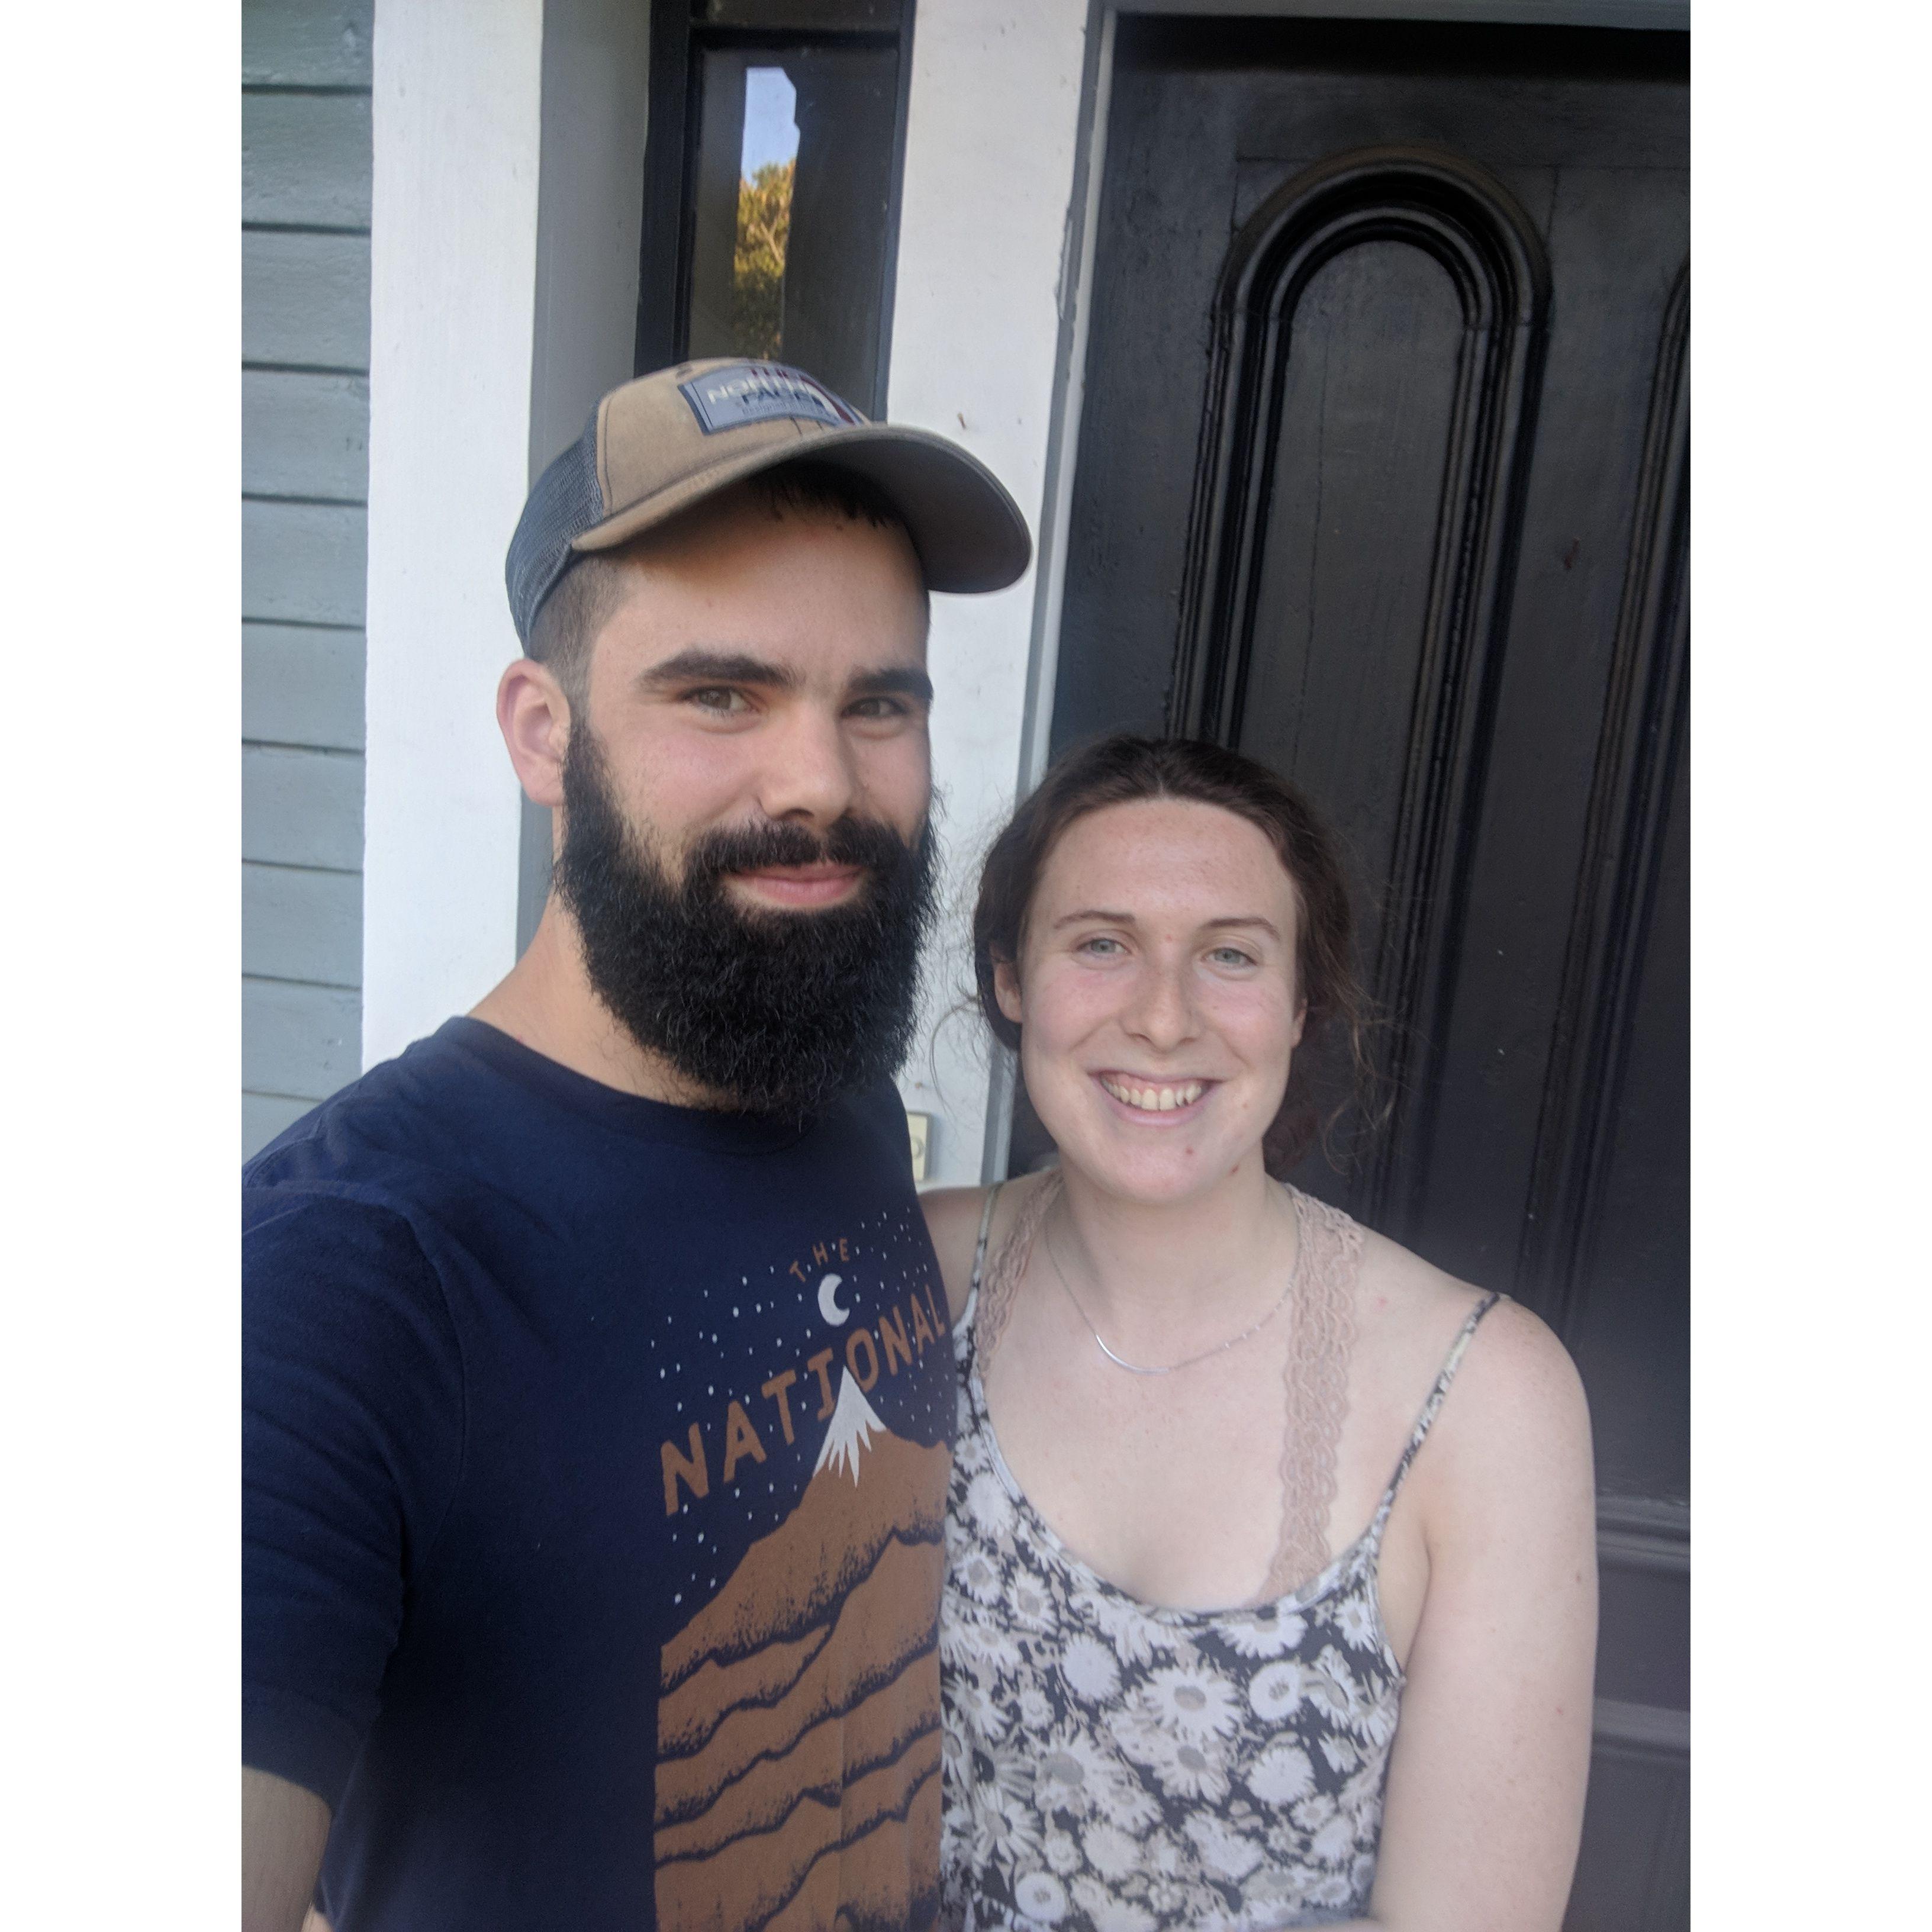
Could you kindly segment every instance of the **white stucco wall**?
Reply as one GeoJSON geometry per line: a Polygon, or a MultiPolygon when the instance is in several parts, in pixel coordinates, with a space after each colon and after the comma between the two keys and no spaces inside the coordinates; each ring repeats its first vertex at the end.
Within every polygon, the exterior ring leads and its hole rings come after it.
{"type": "MultiPolygon", "coordinates": [[[[953,437],[988,464],[1014,494],[1038,540],[1045,499],[1060,326],[1058,299],[1075,166],[1088,10],[1085,0],[920,0],[914,44],[890,362],[889,416],[953,437]]],[[[980,1178],[987,1118],[988,1071],[982,1029],[971,1018],[944,1019],[945,1009],[970,986],[962,903],[985,845],[1012,805],[1018,784],[1038,568],[1012,588],[991,596],[935,598],[930,656],[937,698],[932,726],[935,782],[943,793],[952,918],[934,968],[922,1037],[899,1082],[908,1106],[936,1116],[928,1174],[955,1182],[980,1178]]]]}
{"type": "Polygon", "coordinates": [[[502,589],[502,556],[528,488],[543,16],[543,0],[380,0],[374,37],[362,1058],[365,1066],[386,1058],[477,999],[512,964],[515,938],[520,794],[494,722],[494,689],[503,666],[520,651],[502,589]]]}

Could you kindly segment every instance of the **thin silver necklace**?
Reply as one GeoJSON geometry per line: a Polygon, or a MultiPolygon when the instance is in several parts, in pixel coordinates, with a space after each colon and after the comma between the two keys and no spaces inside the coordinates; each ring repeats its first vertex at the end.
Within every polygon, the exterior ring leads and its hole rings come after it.
{"type": "Polygon", "coordinates": [[[1291,1270],[1280,1297],[1259,1318],[1239,1334],[1207,1349],[1172,1364],[1150,1366],[1136,1364],[1125,1360],[1110,1348],[1090,1320],[1068,1281],[1054,1252],[1050,1226],[1042,1228],[1048,1258],[1058,1281],[1102,1354],[1119,1368],[1137,1376],[1151,1376],[1170,1375],[1231,1350],[1254,1336],[1271,1322],[1289,1298],[1300,1265],[1300,1245],[1298,1240],[1295,1268],[1291,1270]]]}

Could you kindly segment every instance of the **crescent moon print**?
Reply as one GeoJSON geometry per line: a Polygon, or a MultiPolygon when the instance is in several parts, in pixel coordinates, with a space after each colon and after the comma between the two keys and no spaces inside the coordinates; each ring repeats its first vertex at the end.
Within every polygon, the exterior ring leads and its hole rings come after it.
{"type": "Polygon", "coordinates": [[[839,1306],[836,1300],[836,1291],[842,1283],[843,1276],[832,1273],[824,1278],[818,1291],[818,1306],[820,1314],[827,1322],[835,1326],[842,1325],[849,1318],[850,1310],[839,1306]]]}

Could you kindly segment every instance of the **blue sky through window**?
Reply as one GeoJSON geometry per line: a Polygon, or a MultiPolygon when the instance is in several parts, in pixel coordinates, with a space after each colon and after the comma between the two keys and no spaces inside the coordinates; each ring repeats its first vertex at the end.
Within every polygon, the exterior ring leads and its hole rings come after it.
{"type": "Polygon", "coordinates": [[[748,180],[760,166],[792,160],[798,152],[799,133],[795,122],[796,91],[782,67],[749,67],[746,71],[741,175],[748,180]]]}

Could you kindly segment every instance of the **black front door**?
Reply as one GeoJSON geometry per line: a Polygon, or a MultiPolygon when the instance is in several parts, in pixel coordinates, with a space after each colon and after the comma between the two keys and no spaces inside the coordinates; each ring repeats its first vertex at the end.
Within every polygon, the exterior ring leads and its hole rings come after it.
{"type": "MultiPolygon", "coordinates": [[[[1470,1281],[1508,1290],[1556,1328],[1584,1373],[1596,1427],[1604,1571],[1596,1759],[1571,1928],[1688,1925],[1688,861],[1685,658],[1688,55],[1684,35],[1528,28],[1150,22],[1123,26],[1113,84],[1054,718],[1056,746],[1115,726],[1198,732],[1240,746],[1304,785],[1342,832],[1355,874],[1394,1111],[1355,1160],[1311,1160],[1302,1181],[1470,1281]]],[[[1022,1101],[1017,1162],[1034,1150],[1022,1101]]]]}

